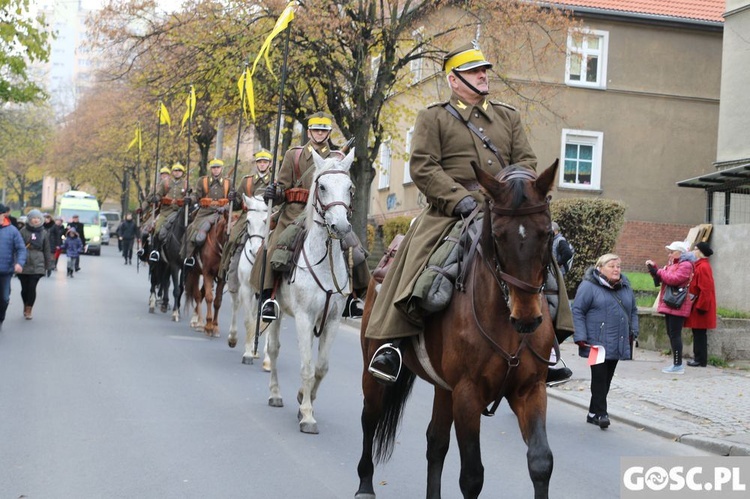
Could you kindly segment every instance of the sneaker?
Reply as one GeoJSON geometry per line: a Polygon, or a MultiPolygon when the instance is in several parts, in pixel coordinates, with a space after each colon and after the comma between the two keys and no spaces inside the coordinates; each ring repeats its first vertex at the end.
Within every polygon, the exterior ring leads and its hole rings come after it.
{"type": "Polygon", "coordinates": [[[376,351],[369,365],[368,370],[377,380],[384,384],[389,385],[395,383],[400,373],[402,365],[402,356],[400,350],[391,343],[387,343],[380,346],[376,351]]]}
{"type": "Polygon", "coordinates": [[[681,363],[680,365],[671,365],[666,367],[662,369],[662,372],[668,374],[684,374],[684,367],[681,363]]]}
{"type": "Polygon", "coordinates": [[[607,414],[593,415],[590,412],[587,416],[587,423],[593,424],[599,426],[603,430],[610,426],[610,421],[607,414]]]}
{"type": "Polygon", "coordinates": [[[691,367],[706,367],[705,364],[701,364],[700,362],[695,360],[692,360],[688,362],[687,365],[691,367]]]}

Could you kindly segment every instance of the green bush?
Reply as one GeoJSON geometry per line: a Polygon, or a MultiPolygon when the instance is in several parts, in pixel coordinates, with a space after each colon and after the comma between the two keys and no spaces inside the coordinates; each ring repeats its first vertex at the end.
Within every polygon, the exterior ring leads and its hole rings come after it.
{"type": "Polygon", "coordinates": [[[612,252],[623,226],[626,205],[618,201],[603,199],[579,198],[569,198],[552,201],[551,208],[552,219],[560,226],[561,232],[572,245],[575,251],[574,266],[566,276],[566,285],[569,295],[573,297],[577,288],[580,283],[587,268],[593,265],[601,255],[612,252]]]}
{"type": "Polygon", "coordinates": [[[398,233],[399,234],[405,234],[409,228],[412,218],[405,216],[400,216],[392,218],[386,220],[383,226],[383,242],[385,247],[387,248],[398,233]]]}
{"type": "Polygon", "coordinates": [[[368,252],[372,252],[374,247],[376,231],[375,227],[371,224],[367,224],[366,229],[366,237],[367,239],[366,244],[368,252]]]}

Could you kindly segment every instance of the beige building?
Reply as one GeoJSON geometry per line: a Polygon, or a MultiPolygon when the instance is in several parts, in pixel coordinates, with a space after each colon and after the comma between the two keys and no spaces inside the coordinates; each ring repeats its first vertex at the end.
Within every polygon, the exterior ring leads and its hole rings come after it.
{"type": "MultiPolygon", "coordinates": [[[[532,78],[557,92],[548,103],[555,115],[538,116],[522,111],[529,128],[529,137],[542,169],[558,158],[562,159],[555,197],[596,197],[619,200],[627,204],[626,225],[617,247],[627,267],[640,269],[645,258],[664,258],[664,244],[686,236],[688,228],[704,221],[705,202],[701,191],[678,188],[676,181],[713,171],[712,163],[717,156],[716,130],[719,125],[724,1],[704,0],[699,10],[695,1],[633,2],[640,10],[627,10],[629,2],[596,0],[554,2],[567,5],[581,23],[581,28],[568,33],[562,44],[567,47],[567,53],[532,78]]],[[[417,214],[425,202],[408,175],[408,153],[412,119],[404,119],[402,136],[393,138],[381,148],[378,171],[372,187],[371,218],[377,223],[392,216],[417,214]]],[[[400,99],[410,98],[421,105],[449,96],[443,74],[432,71],[400,99]]],[[[505,76],[522,85],[533,77],[516,68],[502,68],[505,76]]]]}

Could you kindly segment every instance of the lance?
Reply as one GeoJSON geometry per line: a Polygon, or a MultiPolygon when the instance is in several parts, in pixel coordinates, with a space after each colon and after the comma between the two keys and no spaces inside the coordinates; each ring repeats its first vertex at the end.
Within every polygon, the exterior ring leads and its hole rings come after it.
{"type": "MultiPolygon", "coordinates": [[[[278,156],[279,140],[283,107],[283,98],[284,90],[287,74],[287,65],[291,27],[287,26],[285,37],[282,70],[279,91],[279,98],[277,114],[276,132],[271,169],[271,174],[270,185],[275,184],[276,160],[278,156]]],[[[261,289],[259,294],[256,318],[256,334],[254,339],[253,352],[253,356],[257,355],[258,348],[260,323],[261,318],[263,289],[266,275],[267,247],[268,235],[270,231],[272,200],[267,201],[268,215],[266,225],[266,229],[261,261],[256,263],[261,263],[261,289]]]]}
{"type": "MultiPolygon", "coordinates": [[[[159,171],[160,139],[161,113],[161,108],[163,102],[159,101],[159,106],[157,114],[157,131],[156,154],[155,174],[154,181],[154,195],[156,195],[158,180],[159,171]]],[[[156,220],[156,203],[153,203],[152,208],[152,220],[156,220]]]]}
{"type": "MultiPolygon", "coordinates": [[[[241,107],[239,115],[239,121],[237,138],[236,143],[234,169],[232,183],[233,189],[236,189],[236,179],[239,161],[239,152],[243,121],[243,115],[245,111],[245,107],[246,91],[245,92],[246,83],[244,79],[241,88],[241,107]]],[[[227,234],[231,234],[232,224],[232,214],[234,202],[233,200],[229,205],[229,214],[227,226],[227,234]]],[[[248,70],[248,63],[246,62],[244,66],[243,78],[247,78],[249,77],[248,70]]],[[[237,195],[235,191],[235,196],[237,195]]]]}
{"type": "MultiPolygon", "coordinates": [[[[192,135],[192,118],[194,109],[191,109],[191,105],[189,102],[188,107],[188,126],[187,145],[186,170],[186,185],[189,193],[190,191],[190,184],[189,180],[190,174],[190,154],[192,135]]],[[[187,228],[189,217],[190,207],[185,203],[185,212],[184,223],[187,228]]],[[[192,87],[190,91],[192,94],[192,87]]]]}

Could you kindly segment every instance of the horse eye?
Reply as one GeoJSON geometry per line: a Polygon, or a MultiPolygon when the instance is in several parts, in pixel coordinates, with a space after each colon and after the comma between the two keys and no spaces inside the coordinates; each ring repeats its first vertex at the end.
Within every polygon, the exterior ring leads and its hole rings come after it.
{"type": "Polygon", "coordinates": [[[325,185],[321,184],[320,183],[319,187],[321,191],[326,191],[326,189],[325,185]]]}

